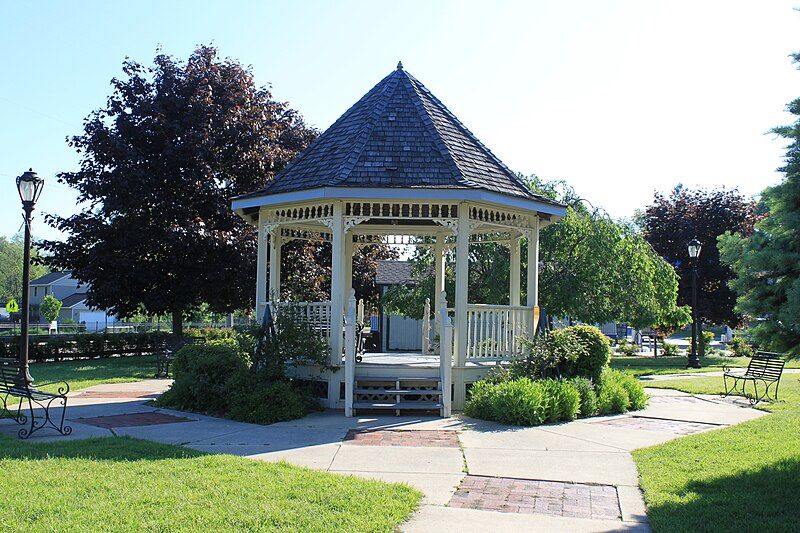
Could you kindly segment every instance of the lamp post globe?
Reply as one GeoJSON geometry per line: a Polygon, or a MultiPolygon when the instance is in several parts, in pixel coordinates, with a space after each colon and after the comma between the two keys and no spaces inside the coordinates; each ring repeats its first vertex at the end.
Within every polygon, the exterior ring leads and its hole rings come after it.
{"type": "Polygon", "coordinates": [[[698,239],[694,237],[687,245],[687,251],[692,264],[692,339],[691,350],[688,358],[687,367],[694,368],[701,368],[701,365],[698,353],[699,329],[699,325],[697,307],[698,261],[702,249],[702,245],[698,239]]]}
{"type": "Polygon", "coordinates": [[[24,228],[23,282],[22,289],[21,322],[21,328],[19,354],[19,373],[16,380],[19,387],[29,387],[33,380],[29,372],[29,331],[29,309],[30,257],[32,212],[43,188],[44,180],[37,175],[33,170],[29,169],[16,179],[16,184],[23,208],[24,228]]]}

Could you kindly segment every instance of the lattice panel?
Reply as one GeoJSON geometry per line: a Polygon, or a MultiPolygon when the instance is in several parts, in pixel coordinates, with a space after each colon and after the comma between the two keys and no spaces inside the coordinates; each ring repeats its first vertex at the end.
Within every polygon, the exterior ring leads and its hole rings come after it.
{"type": "Polygon", "coordinates": [[[279,222],[289,222],[310,221],[324,219],[328,219],[333,217],[334,208],[332,203],[326,203],[322,204],[290,208],[275,208],[267,209],[263,218],[262,216],[262,222],[272,223],[279,222]]]}

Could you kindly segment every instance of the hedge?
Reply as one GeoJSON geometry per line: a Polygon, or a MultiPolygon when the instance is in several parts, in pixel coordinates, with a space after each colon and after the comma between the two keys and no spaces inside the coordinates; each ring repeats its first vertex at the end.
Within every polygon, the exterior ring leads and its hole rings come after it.
{"type": "MultiPolygon", "coordinates": [[[[86,333],[70,335],[63,334],[53,335],[30,335],[29,356],[30,361],[45,361],[50,360],[59,361],[65,358],[82,359],[101,357],[140,355],[153,353],[164,349],[169,333],[163,332],[146,332],[142,333],[86,333]]],[[[19,336],[0,337],[0,357],[18,357],[19,351],[19,336]]]]}

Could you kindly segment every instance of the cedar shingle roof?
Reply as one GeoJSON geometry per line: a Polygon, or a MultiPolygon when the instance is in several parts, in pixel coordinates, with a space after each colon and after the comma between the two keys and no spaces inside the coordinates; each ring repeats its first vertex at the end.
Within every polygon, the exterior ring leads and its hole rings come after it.
{"type": "Polygon", "coordinates": [[[263,189],[244,196],[248,197],[325,187],[406,187],[482,189],[513,196],[549,201],[530,192],[526,185],[495,156],[420,82],[408,73],[398,63],[398,68],[382,80],[357,102],[263,189]]]}
{"type": "Polygon", "coordinates": [[[376,285],[405,285],[414,282],[413,270],[413,266],[410,261],[392,260],[376,260],[376,285]]]}

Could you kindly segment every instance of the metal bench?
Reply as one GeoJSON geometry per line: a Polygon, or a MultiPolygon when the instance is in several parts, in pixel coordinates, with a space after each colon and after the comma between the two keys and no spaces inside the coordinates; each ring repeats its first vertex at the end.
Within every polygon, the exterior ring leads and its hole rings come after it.
{"type": "Polygon", "coordinates": [[[205,342],[205,338],[198,338],[180,337],[162,341],[154,350],[156,359],[156,369],[155,378],[169,378],[174,357],[177,351],[184,346],[190,344],[200,344],[205,342]]]}
{"type": "Polygon", "coordinates": [[[734,393],[738,393],[746,397],[753,406],[763,399],[778,401],[778,388],[785,362],[779,354],[768,352],[757,352],[751,359],[745,371],[723,367],[723,375],[725,390],[724,397],[734,393]],[[753,395],[747,394],[745,389],[748,381],[753,383],[753,395]],[[774,385],[773,395],[770,399],[770,390],[774,385]],[[728,385],[729,378],[732,382],[729,389],[728,385]],[[763,384],[760,392],[759,383],[763,384]],[[741,388],[738,387],[741,382],[741,388]]]}
{"type": "Polygon", "coordinates": [[[52,428],[63,435],[68,435],[73,431],[70,426],[64,425],[66,410],[67,398],[70,388],[68,383],[62,382],[36,384],[40,386],[49,385],[59,385],[56,393],[45,392],[25,384],[18,384],[17,379],[19,371],[19,361],[15,358],[0,358],[0,400],[2,404],[0,412],[0,418],[8,416],[24,427],[18,431],[18,436],[23,439],[27,438],[37,431],[46,427],[52,428]],[[12,405],[10,411],[8,401],[9,397],[15,397],[21,399],[15,409],[12,405]],[[51,413],[51,408],[61,411],[55,415],[51,413]],[[37,416],[36,409],[40,409],[43,414],[37,416]],[[29,413],[25,414],[23,409],[29,413]]]}

